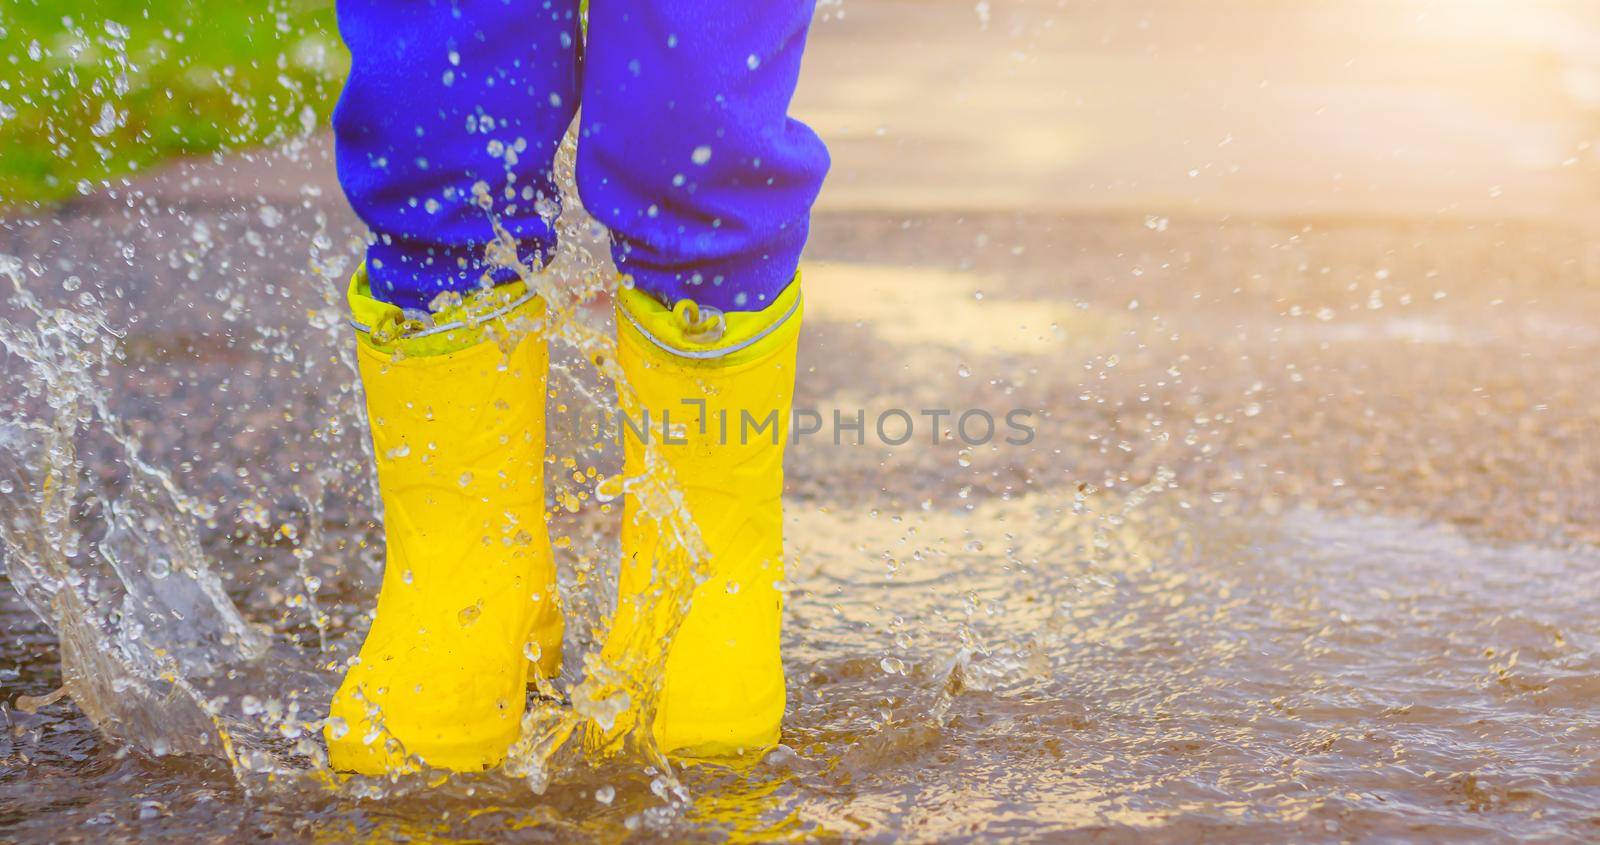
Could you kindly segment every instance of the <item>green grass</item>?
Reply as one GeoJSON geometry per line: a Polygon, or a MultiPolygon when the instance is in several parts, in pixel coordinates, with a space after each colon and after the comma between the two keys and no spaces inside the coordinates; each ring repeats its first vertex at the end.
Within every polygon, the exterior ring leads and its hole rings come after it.
{"type": "Polygon", "coordinates": [[[6,0],[0,7],[0,207],[38,206],[102,187],[127,174],[177,157],[281,143],[325,125],[348,64],[337,36],[331,0],[6,0]]]}

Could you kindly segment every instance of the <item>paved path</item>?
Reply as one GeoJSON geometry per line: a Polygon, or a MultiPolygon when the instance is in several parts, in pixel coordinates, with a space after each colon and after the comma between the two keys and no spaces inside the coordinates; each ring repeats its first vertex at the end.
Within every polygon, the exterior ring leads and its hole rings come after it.
{"type": "Polygon", "coordinates": [[[846,0],[842,19],[818,25],[796,109],[827,138],[837,163],[822,208],[970,210],[1036,208],[1083,211],[1425,215],[1557,217],[1590,211],[1597,194],[1595,142],[1600,124],[1600,9],[1585,3],[1340,0],[1094,0],[1066,3],[924,0],[846,0]]]}
{"type": "MultiPolygon", "coordinates": [[[[736,831],[940,840],[1085,833],[1113,840],[1582,837],[1593,828],[1600,533],[1600,291],[1595,209],[1596,14],[1579,2],[1194,0],[1066,1],[847,0],[824,8],[796,107],[831,143],[836,163],[809,244],[807,336],[797,403],[819,409],[1034,408],[1038,440],[1028,448],[842,448],[816,437],[789,453],[791,761],[744,778],[695,784],[699,808],[669,833],[680,839],[724,810],[736,831]],[[960,665],[955,643],[975,630],[992,657],[960,665]]],[[[362,236],[334,184],[325,136],[285,151],[187,163],[40,219],[0,225],[0,252],[30,258],[30,286],[61,303],[98,291],[128,338],[101,382],[148,459],[217,510],[205,540],[246,615],[311,648],[284,525],[308,526],[306,494],[331,536],[311,562],[346,645],[373,585],[350,551],[371,540],[368,479],[337,289],[362,236]]],[[[218,827],[305,838],[312,823],[341,835],[435,834],[446,809],[457,833],[505,837],[505,819],[450,791],[364,813],[245,798],[220,771],[120,754],[65,702],[33,715],[0,708],[0,837],[38,838],[94,820],[104,838],[213,835],[218,827]]],[[[513,801],[532,835],[624,837],[621,818],[656,802],[643,783],[617,781],[616,806],[599,812],[588,783],[561,783],[537,802],[513,801]]],[[[0,588],[0,682],[33,694],[54,687],[56,642],[0,588]]],[[[92,437],[82,452],[88,476],[118,476],[117,449],[92,437]]],[[[582,547],[616,527],[588,509],[561,527],[582,547]]]]}

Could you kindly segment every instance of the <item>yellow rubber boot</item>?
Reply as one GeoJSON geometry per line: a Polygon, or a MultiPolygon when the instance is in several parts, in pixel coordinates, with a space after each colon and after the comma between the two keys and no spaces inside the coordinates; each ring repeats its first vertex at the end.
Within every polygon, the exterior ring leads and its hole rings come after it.
{"type": "MultiPolygon", "coordinates": [[[[618,296],[619,363],[632,390],[622,390],[622,409],[638,428],[648,414],[654,451],[676,482],[708,558],[700,571],[708,578],[694,587],[688,614],[668,644],[663,685],[651,729],[661,751],[683,757],[727,756],[767,749],[778,742],[786,698],[780,651],[783,565],[782,515],[783,457],[790,420],[801,307],[798,278],[764,311],[704,315],[692,303],[680,302],[673,311],[634,289],[618,296]],[[672,424],[668,439],[662,439],[663,411],[672,424]]],[[[625,500],[618,610],[602,656],[613,667],[664,634],[674,611],[657,575],[685,565],[683,544],[663,538],[663,523],[640,516],[640,497],[631,491],[625,500]]],[[[625,424],[625,476],[645,476],[649,456],[640,438],[625,424]]]]}
{"type": "Polygon", "coordinates": [[[558,671],[562,626],[545,518],[543,475],[547,342],[541,333],[544,305],[520,284],[501,286],[441,312],[429,328],[406,321],[400,309],[371,298],[364,272],[357,272],[348,295],[358,332],[358,365],[365,392],[383,507],[387,555],[373,625],[334,698],[325,733],[333,769],[369,774],[414,770],[416,757],[434,768],[473,772],[496,765],[519,735],[529,671],[558,671]]]}

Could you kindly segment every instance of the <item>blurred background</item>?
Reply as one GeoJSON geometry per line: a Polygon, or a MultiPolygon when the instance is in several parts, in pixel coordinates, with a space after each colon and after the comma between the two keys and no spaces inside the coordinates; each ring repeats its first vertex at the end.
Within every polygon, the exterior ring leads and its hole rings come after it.
{"type": "Polygon", "coordinates": [[[1573,218],[1595,201],[1593,143],[1600,113],[1600,12],[1595,3],[1530,0],[1157,0],[1034,2],[890,2],[841,5],[839,24],[819,27],[797,111],[818,125],[838,161],[826,207],[1001,208],[1131,212],[1573,218]]]}
{"type": "MultiPolygon", "coordinates": [[[[821,208],[1256,213],[1572,218],[1593,202],[1594,138],[1600,111],[1600,9],[1583,0],[915,0],[823,0],[795,112],[826,137],[837,164],[821,208]]],[[[8,93],[0,119],[0,195],[12,207],[104,188],[108,180],[182,156],[267,145],[323,130],[347,66],[329,2],[207,4],[158,0],[98,0],[92,3],[21,1],[7,5],[0,39],[0,90],[8,93]]]]}

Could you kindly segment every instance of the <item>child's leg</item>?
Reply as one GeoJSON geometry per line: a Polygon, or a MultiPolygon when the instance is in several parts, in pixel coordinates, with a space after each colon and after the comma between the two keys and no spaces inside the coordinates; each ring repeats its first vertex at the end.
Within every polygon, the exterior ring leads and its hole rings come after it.
{"type": "MultiPolygon", "coordinates": [[[[659,447],[709,557],[696,563],[706,580],[664,584],[671,573],[687,573],[691,555],[654,520],[642,518],[637,495],[624,499],[618,608],[602,655],[635,683],[658,665],[661,643],[668,643],[652,732],[663,751],[717,756],[761,749],[779,741],[786,686],[780,656],[783,454],[792,397],[800,317],[800,290],[794,281],[810,210],[829,162],[817,135],[787,116],[812,7],[808,0],[595,0],[590,25],[577,179],[586,208],[610,229],[617,264],[636,284],[618,296],[618,361],[625,375],[621,405],[632,419],[681,420],[682,436],[659,447]],[[686,300],[726,312],[718,330],[695,309],[686,300]],[[693,599],[676,632],[669,631],[686,590],[693,599]]],[[[636,478],[654,470],[638,437],[625,439],[624,474],[636,478]]]]}
{"type": "Polygon", "coordinates": [[[493,238],[487,210],[474,202],[474,184],[483,183],[500,218],[528,254],[554,247],[550,222],[556,198],[549,165],[576,104],[576,0],[339,0],[340,27],[353,56],[352,72],[334,119],[340,180],[354,208],[379,236],[349,292],[384,519],[386,562],[373,622],[332,701],[325,731],[333,767],[371,774],[428,766],[473,771],[498,764],[519,734],[529,672],[549,676],[559,665],[562,631],[552,555],[545,525],[544,456],[547,344],[542,332],[543,303],[510,283],[441,309],[432,331],[407,334],[403,308],[427,308],[440,291],[472,289],[483,280],[482,247],[493,238]]]}
{"type": "Polygon", "coordinates": [[[372,293],[379,299],[411,309],[425,309],[439,291],[472,289],[484,275],[483,250],[494,237],[487,213],[473,197],[480,182],[493,200],[493,211],[521,245],[525,257],[554,249],[553,212],[560,197],[551,178],[551,160],[578,104],[578,0],[338,0],[339,29],[353,57],[350,74],[333,117],[339,180],[352,206],[377,237],[367,254],[372,293]]]}
{"type": "Polygon", "coordinates": [[[828,166],[827,150],[811,129],[787,116],[813,8],[812,0],[598,0],[593,3],[583,81],[584,99],[577,176],[585,208],[611,231],[617,264],[643,290],[670,304],[684,297],[725,310],[761,310],[792,280],[808,230],[809,212],[828,166]]]}

